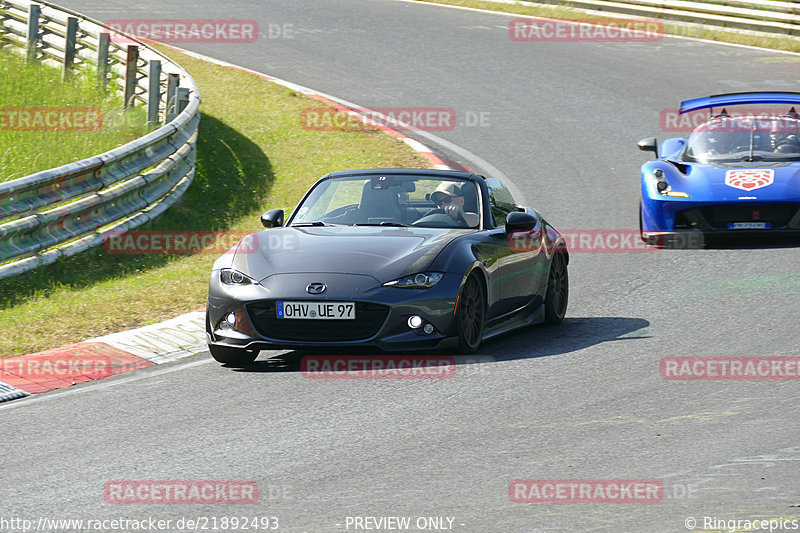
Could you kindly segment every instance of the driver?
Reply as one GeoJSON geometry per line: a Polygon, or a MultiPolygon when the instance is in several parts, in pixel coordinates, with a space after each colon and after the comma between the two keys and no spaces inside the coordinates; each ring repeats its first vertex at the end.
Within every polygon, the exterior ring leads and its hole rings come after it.
{"type": "Polygon", "coordinates": [[[435,202],[437,208],[442,209],[445,213],[456,221],[463,220],[468,227],[476,227],[480,220],[478,213],[465,212],[464,207],[465,199],[459,186],[454,182],[446,182],[439,183],[439,185],[431,195],[431,199],[435,202]]]}
{"type": "Polygon", "coordinates": [[[789,153],[800,152],[800,141],[797,136],[798,130],[797,120],[787,115],[785,115],[775,120],[774,119],[770,132],[770,140],[772,150],[779,153],[789,153]]]}

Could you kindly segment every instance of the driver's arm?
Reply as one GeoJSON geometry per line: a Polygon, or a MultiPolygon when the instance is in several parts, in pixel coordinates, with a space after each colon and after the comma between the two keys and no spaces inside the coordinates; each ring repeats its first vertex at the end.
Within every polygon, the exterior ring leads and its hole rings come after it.
{"type": "Polygon", "coordinates": [[[478,227],[480,219],[478,213],[466,212],[464,214],[464,219],[469,227],[478,227]]]}
{"type": "Polygon", "coordinates": [[[476,227],[479,222],[479,216],[475,213],[465,212],[460,206],[451,204],[443,207],[444,212],[456,221],[463,219],[468,227],[476,227]]]}

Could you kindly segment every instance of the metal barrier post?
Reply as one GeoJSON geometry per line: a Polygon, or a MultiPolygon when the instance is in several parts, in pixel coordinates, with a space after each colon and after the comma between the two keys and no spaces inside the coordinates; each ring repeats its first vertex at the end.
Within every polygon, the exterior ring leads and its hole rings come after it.
{"type": "Polygon", "coordinates": [[[39,39],[39,20],[41,12],[41,5],[31,3],[28,16],[27,39],[27,50],[26,55],[29,62],[37,61],[37,55],[39,39]]]}
{"type": "Polygon", "coordinates": [[[98,37],[97,48],[97,55],[96,62],[98,83],[103,90],[107,90],[109,65],[109,53],[110,33],[106,32],[101,32],[98,37]]]}
{"type": "Polygon", "coordinates": [[[161,60],[151,60],[149,63],[149,72],[147,102],[147,121],[152,124],[157,124],[159,121],[159,108],[161,97],[160,87],[161,69],[161,60]]]}
{"type": "Polygon", "coordinates": [[[124,99],[124,107],[129,107],[133,106],[135,94],[137,78],[137,67],[139,54],[137,45],[128,45],[127,49],[125,82],[124,99]]]}
{"type": "Polygon", "coordinates": [[[74,60],[77,39],[78,21],[77,17],[68,17],[65,41],[65,48],[62,75],[62,80],[66,79],[70,75],[74,60]]]}
{"type": "Polygon", "coordinates": [[[182,112],[186,107],[188,105],[190,92],[188,88],[178,88],[178,113],[182,112]]]}
{"type": "Polygon", "coordinates": [[[171,122],[178,113],[178,101],[177,94],[180,81],[180,75],[176,73],[169,73],[167,82],[166,105],[166,122],[171,122]]]}

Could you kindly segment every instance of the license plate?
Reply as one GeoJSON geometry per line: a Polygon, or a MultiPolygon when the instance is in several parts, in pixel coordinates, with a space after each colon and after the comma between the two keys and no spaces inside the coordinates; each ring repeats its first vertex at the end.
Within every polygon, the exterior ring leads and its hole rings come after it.
{"type": "Polygon", "coordinates": [[[738,230],[739,229],[770,229],[771,225],[769,222],[739,222],[735,223],[728,223],[728,229],[738,230]]]}
{"type": "Polygon", "coordinates": [[[355,319],[355,303],[351,302],[319,302],[285,301],[277,301],[277,318],[282,319],[311,319],[334,320],[350,320],[355,319]]]}

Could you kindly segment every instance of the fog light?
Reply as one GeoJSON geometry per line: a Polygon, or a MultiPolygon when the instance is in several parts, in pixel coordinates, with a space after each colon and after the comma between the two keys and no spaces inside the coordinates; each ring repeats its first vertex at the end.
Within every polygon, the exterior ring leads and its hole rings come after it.
{"type": "Polygon", "coordinates": [[[229,327],[233,327],[235,325],[236,321],[236,316],[234,312],[232,312],[227,315],[225,320],[229,327]]]}
{"type": "Polygon", "coordinates": [[[417,315],[413,315],[409,317],[408,322],[408,326],[413,329],[417,329],[422,326],[423,322],[423,318],[417,315]]]}
{"type": "Polygon", "coordinates": [[[429,323],[426,323],[423,329],[423,331],[424,333],[429,335],[429,334],[433,333],[434,329],[433,325],[429,323]]]}

